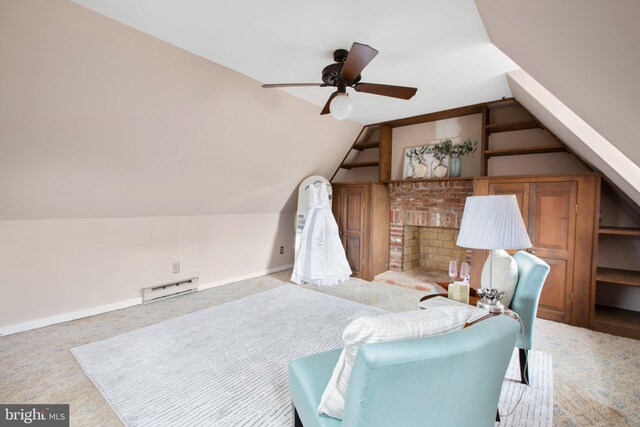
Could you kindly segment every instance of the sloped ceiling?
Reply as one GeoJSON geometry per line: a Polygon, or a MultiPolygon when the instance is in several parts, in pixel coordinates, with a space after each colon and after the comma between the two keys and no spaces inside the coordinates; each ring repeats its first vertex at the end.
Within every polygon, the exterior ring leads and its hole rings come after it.
{"type": "Polygon", "coordinates": [[[361,127],[356,123],[317,115],[315,106],[284,92],[263,90],[254,80],[65,0],[30,1],[4,0],[0,4],[0,201],[0,221],[26,219],[97,218],[288,212],[295,210],[295,191],[301,179],[314,174],[330,176],[361,127]]]}
{"type": "Polygon", "coordinates": [[[546,89],[636,164],[640,165],[640,34],[640,1],[564,0],[475,0],[492,42],[546,89]]]}
{"type": "MultiPolygon", "coordinates": [[[[356,108],[351,120],[365,124],[431,112],[510,96],[505,73],[516,68],[513,62],[491,44],[473,0],[442,1],[438,0],[415,0],[399,2],[354,0],[317,2],[313,3],[295,0],[225,2],[189,0],[174,1],[166,0],[73,0],[79,4],[174,45],[237,71],[263,83],[296,82],[320,82],[322,68],[333,62],[332,53],[337,48],[349,48],[355,40],[375,47],[380,53],[363,73],[363,81],[418,87],[418,93],[412,100],[406,101],[360,93],[351,94],[356,108]]],[[[318,114],[333,88],[299,88],[286,91],[318,106],[318,114]]]]}
{"type": "Polygon", "coordinates": [[[514,96],[548,128],[556,135],[576,154],[585,160],[611,180],[617,187],[625,193],[640,206],[640,168],[619,150],[529,75],[524,70],[520,69],[508,73],[509,84],[514,96]]]}

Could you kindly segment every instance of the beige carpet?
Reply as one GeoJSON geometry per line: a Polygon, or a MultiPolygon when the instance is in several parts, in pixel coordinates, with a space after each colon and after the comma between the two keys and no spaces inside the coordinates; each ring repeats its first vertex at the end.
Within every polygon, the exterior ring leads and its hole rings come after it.
{"type": "MultiPolygon", "coordinates": [[[[139,328],[276,287],[288,282],[290,270],[272,275],[244,281],[152,304],[134,307],[84,319],[0,338],[0,403],[71,403],[71,426],[120,426],[119,419],[73,358],[70,349],[139,328]]],[[[617,337],[543,320],[538,320],[534,348],[552,354],[554,369],[554,424],[560,426],[640,426],[640,341],[617,337]]],[[[312,288],[337,296],[393,311],[414,310],[422,292],[353,279],[335,288],[312,288]]]]}

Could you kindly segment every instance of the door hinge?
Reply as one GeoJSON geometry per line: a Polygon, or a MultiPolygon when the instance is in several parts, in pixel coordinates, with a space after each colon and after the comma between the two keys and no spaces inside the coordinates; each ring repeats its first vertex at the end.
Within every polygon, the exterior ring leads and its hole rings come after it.
{"type": "Polygon", "coordinates": [[[575,213],[577,216],[578,212],[578,204],[576,204],[575,207],[575,213]]]}
{"type": "Polygon", "coordinates": [[[573,302],[573,293],[571,293],[570,296],[570,302],[573,302]]]}

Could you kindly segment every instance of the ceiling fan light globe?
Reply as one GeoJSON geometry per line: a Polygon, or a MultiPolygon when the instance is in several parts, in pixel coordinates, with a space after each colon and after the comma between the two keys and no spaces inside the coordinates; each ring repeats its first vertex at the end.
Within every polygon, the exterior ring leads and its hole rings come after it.
{"type": "Polygon", "coordinates": [[[353,104],[349,96],[345,93],[346,94],[339,94],[331,101],[329,109],[331,114],[335,119],[339,120],[343,120],[348,118],[351,114],[353,110],[353,104]]]}

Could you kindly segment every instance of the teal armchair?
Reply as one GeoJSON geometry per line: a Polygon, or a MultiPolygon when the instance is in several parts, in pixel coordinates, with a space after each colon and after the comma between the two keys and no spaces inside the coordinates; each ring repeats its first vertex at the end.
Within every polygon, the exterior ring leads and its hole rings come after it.
{"type": "Polygon", "coordinates": [[[317,407],[340,354],[340,350],[319,353],[289,362],[289,385],[293,406],[293,424],[297,427],[370,427],[459,426],[494,426],[501,387],[514,347],[520,326],[518,322],[506,316],[496,316],[455,332],[420,339],[362,345],[359,351],[348,384],[343,421],[318,413],[317,407]]]}
{"type": "Polygon", "coordinates": [[[522,383],[529,384],[528,359],[528,352],[532,347],[532,342],[535,320],[541,291],[550,269],[549,265],[540,259],[533,255],[524,251],[519,251],[513,256],[518,267],[518,281],[512,301],[509,308],[518,314],[523,324],[523,329],[522,334],[519,334],[516,346],[519,348],[519,360],[522,383]]]}

